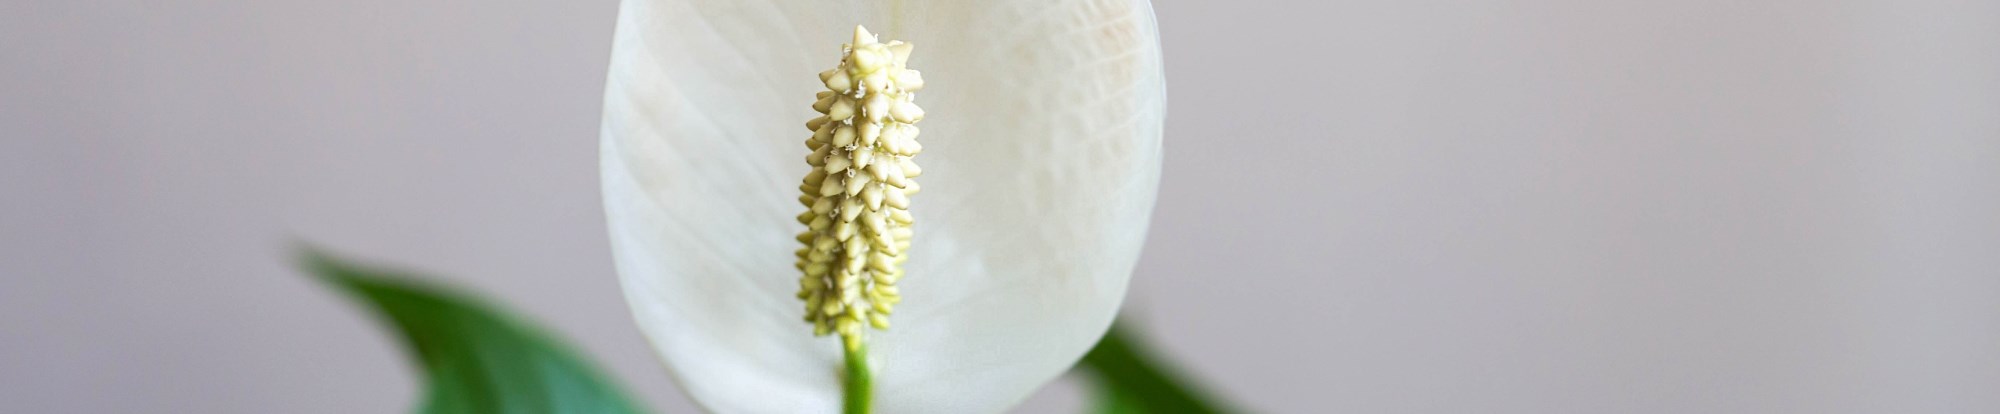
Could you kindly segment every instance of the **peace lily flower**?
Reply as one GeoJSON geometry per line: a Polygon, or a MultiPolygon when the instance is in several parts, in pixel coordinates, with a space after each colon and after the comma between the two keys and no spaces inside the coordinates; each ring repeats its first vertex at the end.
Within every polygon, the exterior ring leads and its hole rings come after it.
{"type": "Polygon", "coordinates": [[[1142,244],[1158,181],[1165,96],[1157,32],[1150,5],[1144,0],[740,3],[722,0],[625,0],[617,26],[602,129],[602,181],[615,261],[636,319],[686,393],[710,411],[736,413],[815,413],[841,410],[847,351],[865,343],[876,411],[887,413],[978,413],[1003,411],[1067,369],[1100,338],[1118,309],[1142,244]],[[859,269],[837,259],[861,251],[859,269]],[[917,174],[922,176],[922,197],[893,198],[914,193],[917,174]],[[880,36],[856,32],[857,24],[881,30],[880,36]],[[814,274],[813,263],[839,264],[814,274]],[[838,247],[817,240],[832,233],[838,247]],[[813,334],[838,333],[845,341],[813,334]]]}

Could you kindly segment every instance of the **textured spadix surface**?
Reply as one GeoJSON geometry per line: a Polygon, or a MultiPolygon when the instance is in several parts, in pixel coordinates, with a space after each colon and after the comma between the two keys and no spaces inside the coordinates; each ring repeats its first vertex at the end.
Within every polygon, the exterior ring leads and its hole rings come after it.
{"type": "Polygon", "coordinates": [[[894,328],[870,335],[879,412],[1000,412],[1064,370],[1089,348],[1115,315],[1140,249],[1157,186],[1165,95],[1157,33],[1150,5],[1144,1],[788,2],[626,0],[621,8],[605,101],[602,152],[604,194],[616,264],[638,321],[683,387],[702,405],[717,412],[833,412],[839,410],[839,341],[816,337],[799,320],[794,263],[798,178],[804,175],[801,121],[816,115],[807,106],[822,87],[815,75],[834,62],[856,23],[920,47],[909,64],[924,69],[924,202],[912,208],[919,217],[894,328]]]}

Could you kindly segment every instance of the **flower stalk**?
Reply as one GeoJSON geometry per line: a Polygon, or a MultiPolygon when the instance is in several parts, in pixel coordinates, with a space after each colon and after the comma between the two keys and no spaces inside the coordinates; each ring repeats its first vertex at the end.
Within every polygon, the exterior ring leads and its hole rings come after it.
{"type": "Polygon", "coordinates": [[[866,414],[871,412],[872,404],[872,372],[867,362],[866,344],[858,343],[853,347],[844,346],[845,371],[843,392],[844,396],[843,413],[848,414],[866,414]]]}

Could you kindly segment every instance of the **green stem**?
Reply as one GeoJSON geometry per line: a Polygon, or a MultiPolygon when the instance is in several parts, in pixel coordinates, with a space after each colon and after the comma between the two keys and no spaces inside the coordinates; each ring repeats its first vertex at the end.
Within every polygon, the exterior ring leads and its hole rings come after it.
{"type": "Polygon", "coordinates": [[[844,407],[844,414],[867,414],[871,412],[872,404],[872,374],[868,366],[865,345],[857,339],[851,343],[843,346],[845,356],[844,407]]]}

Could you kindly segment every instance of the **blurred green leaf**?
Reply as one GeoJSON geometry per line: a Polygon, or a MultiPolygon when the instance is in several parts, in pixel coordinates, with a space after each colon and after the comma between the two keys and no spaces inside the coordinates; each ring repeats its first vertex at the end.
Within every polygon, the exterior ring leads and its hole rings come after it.
{"type": "Polygon", "coordinates": [[[403,337],[404,343],[424,368],[429,386],[419,412],[429,414],[500,414],[587,413],[631,414],[643,412],[610,380],[547,333],[468,296],[419,282],[417,276],[347,263],[308,248],[302,264],[310,272],[369,306],[403,337]]]}
{"type": "Polygon", "coordinates": [[[1132,396],[1107,386],[1100,386],[1094,410],[1098,414],[1143,414],[1148,412],[1144,406],[1132,396]]]}
{"type": "Polygon", "coordinates": [[[1103,414],[1173,413],[1226,413],[1230,411],[1196,387],[1187,377],[1180,374],[1169,364],[1158,358],[1146,344],[1126,328],[1124,322],[1119,322],[1112,327],[1100,341],[1083,359],[1078,368],[1090,374],[1098,383],[1096,413],[1103,414]]]}

